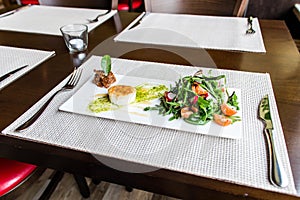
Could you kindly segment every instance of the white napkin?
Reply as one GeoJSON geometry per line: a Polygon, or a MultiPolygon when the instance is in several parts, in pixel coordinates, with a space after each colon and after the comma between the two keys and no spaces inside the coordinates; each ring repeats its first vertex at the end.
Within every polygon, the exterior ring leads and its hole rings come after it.
{"type": "Polygon", "coordinates": [[[108,10],[93,9],[77,8],[63,7],[45,6],[36,5],[26,8],[14,13],[14,14],[4,17],[0,18],[0,30],[6,30],[22,32],[37,33],[53,35],[61,35],[60,31],[60,27],[67,24],[87,24],[89,32],[107,20],[114,15],[118,11],[114,10],[107,14],[98,18],[98,22],[88,24],[88,23],[87,19],[93,19],[98,15],[107,11],[108,10]]]}
{"type": "Polygon", "coordinates": [[[170,14],[150,13],[143,18],[139,25],[131,29],[129,28],[132,26],[138,21],[141,16],[133,22],[122,32],[114,39],[117,41],[164,45],[179,46],[197,48],[214,49],[259,52],[266,52],[263,41],[259,24],[257,18],[254,18],[253,23],[253,27],[256,32],[255,34],[246,34],[246,30],[248,29],[248,25],[247,18],[227,17],[202,16],[196,15],[170,14]]]}
{"type": "Polygon", "coordinates": [[[0,82],[0,90],[12,82],[28,72],[38,65],[46,60],[52,56],[55,55],[55,51],[44,51],[32,49],[17,48],[13,47],[4,46],[0,46],[0,77],[9,72],[23,66],[28,65],[27,67],[15,73],[9,77],[0,82]]]}

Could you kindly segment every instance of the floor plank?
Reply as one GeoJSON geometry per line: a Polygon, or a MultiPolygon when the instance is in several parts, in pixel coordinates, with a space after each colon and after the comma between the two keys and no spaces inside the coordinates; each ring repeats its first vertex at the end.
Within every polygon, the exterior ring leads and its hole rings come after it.
{"type": "MultiPolygon", "coordinates": [[[[65,173],[62,179],[51,196],[49,200],[179,200],[174,198],[173,198],[148,192],[140,190],[135,189],[131,192],[126,191],[124,186],[108,183],[103,181],[96,185],[88,178],[86,178],[91,194],[89,198],[83,198],[79,192],[77,184],[74,179],[72,174],[65,173]]],[[[31,186],[26,188],[22,193],[22,195],[13,200],[22,200],[26,199],[36,200],[39,196],[39,195],[50,180],[49,177],[51,177],[53,170],[47,169],[38,180],[34,182],[31,186]]]]}
{"type": "Polygon", "coordinates": [[[300,53],[300,39],[294,39],[294,40],[299,51],[300,53]]]}
{"type": "Polygon", "coordinates": [[[117,200],[121,199],[126,200],[151,200],[153,194],[148,192],[134,189],[133,190],[132,192],[128,192],[126,191],[124,186],[114,184],[110,184],[110,185],[104,196],[102,200],[117,200]]]}

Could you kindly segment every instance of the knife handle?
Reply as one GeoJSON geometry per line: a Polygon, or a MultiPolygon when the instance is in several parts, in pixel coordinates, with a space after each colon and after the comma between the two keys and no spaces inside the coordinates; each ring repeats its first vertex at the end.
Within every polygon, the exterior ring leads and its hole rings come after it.
{"type": "Polygon", "coordinates": [[[273,134],[271,129],[267,129],[267,127],[264,131],[265,133],[268,145],[269,152],[270,172],[269,170],[270,175],[270,179],[271,183],[277,186],[282,187],[286,187],[288,184],[288,178],[286,173],[284,169],[281,161],[277,155],[273,138],[273,134]]]}

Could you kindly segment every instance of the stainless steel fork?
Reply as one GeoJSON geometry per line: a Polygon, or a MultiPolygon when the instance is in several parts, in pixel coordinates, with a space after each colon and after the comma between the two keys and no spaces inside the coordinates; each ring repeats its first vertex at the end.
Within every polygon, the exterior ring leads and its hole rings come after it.
{"type": "Polygon", "coordinates": [[[248,24],[248,29],[246,30],[246,34],[254,34],[255,32],[255,30],[253,28],[253,23],[252,25],[253,19],[253,18],[251,15],[250,18],[249,16],[247,20],[248,24]]]}
{"type": "Polygon", "coordinates": [[[20,132],[24,130],[30,126],[36,121],[46,108],[54,97],[60,92],[65,91],[67,91],[73,89],[77,84],[78,83],[82,73],[82,69],[80,67],[79,69],[75,69],[71,75],[67,83],[60,89],[53,94],[42,106],[33,116],[17,128],[15,131],[20,132]]]}
{"type": "Polygon", "coordinates": [[[86,20],[90,23],[93,23],[98,22],[98,18],[107,14],[111,12],[111,10],[108,10],[104,13],[102,13],[98,15],[93,19],[88,19],[86,20]]]}

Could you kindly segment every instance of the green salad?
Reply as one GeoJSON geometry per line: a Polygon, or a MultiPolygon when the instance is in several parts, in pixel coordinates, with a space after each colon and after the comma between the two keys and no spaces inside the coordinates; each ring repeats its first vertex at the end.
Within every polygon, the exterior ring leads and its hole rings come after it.
{"type": "Polygon", "coordinates": [[[226,87],[226,79],[225,75],[215,76],[206,76],[199,72],[198,75],[184,77],[179,79],[174,86],[170,86],[170,88],[160,99],[160,104],[153,107],[147,107],[143,110],[148,111],[154,110],[163,115],[171,115],[170,120],[182,118],[188,123],[198,125],[203,125],[212,120],[213,120],[218,124],[222,126],[226,126],[241,120],[240,117],[235,115],[240,108],[237,95],[235,93],[229,94],[226,87]]]}

